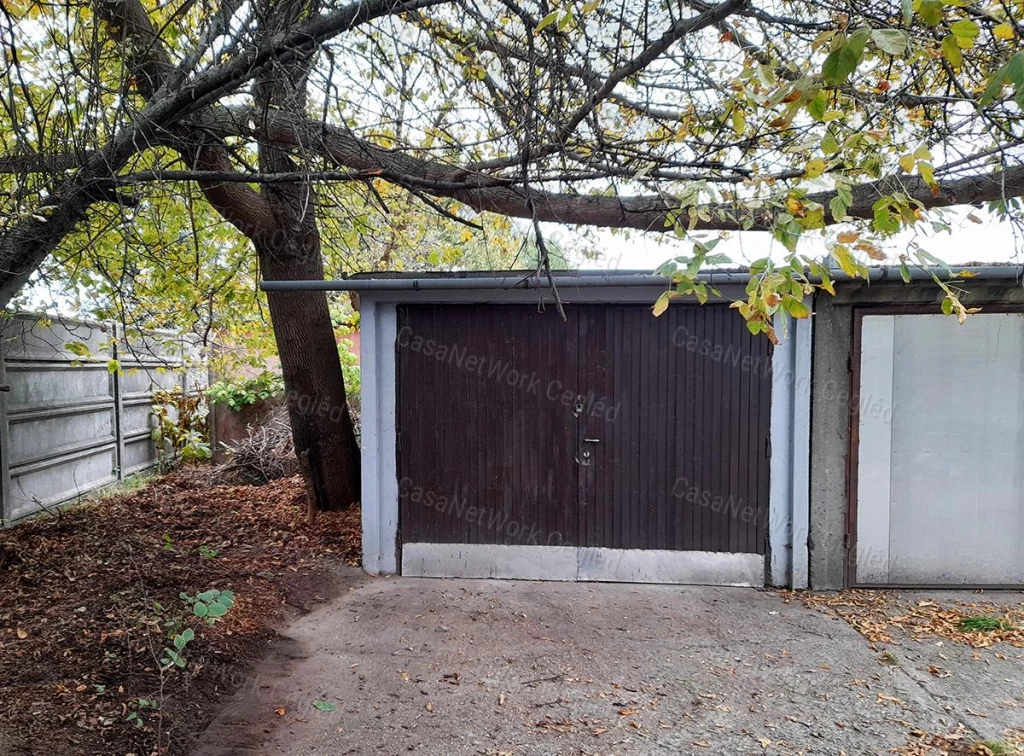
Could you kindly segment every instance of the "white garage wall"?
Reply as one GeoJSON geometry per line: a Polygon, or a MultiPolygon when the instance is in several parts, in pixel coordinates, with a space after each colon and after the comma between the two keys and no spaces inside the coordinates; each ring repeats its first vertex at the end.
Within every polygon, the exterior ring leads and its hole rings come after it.
{"type": "Polygon", "coordinates": [[[1024,315],[1017,313],[983,313],[971,316],[962,327],[955,318],[938,315],[868,315],[863,318],[857,488],[857,582],[904,584],[1024,584],[1024,315]]]}

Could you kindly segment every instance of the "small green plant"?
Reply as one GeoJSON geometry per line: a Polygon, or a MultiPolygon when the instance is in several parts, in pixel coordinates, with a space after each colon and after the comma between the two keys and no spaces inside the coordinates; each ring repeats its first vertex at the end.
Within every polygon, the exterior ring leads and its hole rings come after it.
{"type": "Polygon", "coordinates": [[[169,534],[165,533],[162,538],[162,542],[161,549],[168,551],[176,551],[173,540],[169,534]]]}
{"type": "Polygon", "coordinates": [[[1012,630],[1012,625],[1007,621],[998,617],[986,615],[970,615],[961,619],[958,624],[960,630],[967,632],[993,632],[1003,630],[1012,630]]]}
{"type": "Polygon", "coordinates": [[[171,639],[173,648],[165,648],[163,656],[161,660],[161,665],[165,670],[175,666],[179,668],[184,668],[187,663],[182,653],[187,645],[195,638],[195,634],[192,628],[186,628],[181,632],[174,635],[171,639]]]}
{"type": "Polygon", "coordinates": [[[284,395],[284,384],[283,379],[279,374],[269,371],[264,371],[255,377],[239,381],[229,381],[225,380],[214,383],[207,389],[206,395],[211,403],[225,405],[235,411],[241,411],[244,407],[284,395]]]}
{"type": "Polygon", "coordinates": [[[204,395],[187,395],[178,387],[171,391],[154,392],[152,413],[157,422],[157,427],[152,430],[151,437],[156,444],[160,468],[167,470],[179,458],[184,461],[204,461],[213,458],[209,442],[208,416],[209,410],[204,395]]]}
{"type": "Polygon", "coordinates": [[[234,592],[212,589],[193,596],[186,593],[181,593],[180,598],[192,607],[193,614],[205,620],[208,625],[212,625],[221,617],[225,615],[234,603],[234,592]]]}
{"type": "Polygon", "coordinates": [[[897,657],[892,653],[887,651],[881,655],[880,660],[883,664],[890,666],[897,666],[899,662],[897,657]]]}
{"type": "MultiPolygon", "coordinates": [[[[174,667],[183,669],[188,665],[184,655],[185,649],[196,638],[194,629],[187,626],[185,617],[180,614],[163,620],[161,624],[167,631],[167,636],[172,644],[164,648],[160,660],[160,670],[162,675],[174,667]]],[[[214,589],[194,595],[182,592],[179,596],[185,604],[191,607],[193,616],[200,618],[208,625],[213,625],[228,612],[234,603],[234,594],[230,591],[222,591],[214,589]]],[[[158,603],[154,602],[154,610],[163,617],[167,617],[167,610],[158,603]]]]}
{"type": "Polygon", "coordinates": [[[1013,746],[1003,742],[995,741],[982,741],[974,745],[985,747],[994,756],[1014,756],[1017,752],[1013,746]]]}
{"type": "Polygon", "coordinates": [[[339,345],[339,355],[346,394],[350,399],[354,397],[356,400],[360,396],[361,380],[361,374],[358,356],[349,351],[351,343],[344,339],[342,339],[339,345]]]}
{"type": "Polygon", "coordinates": [[[219,554],[218,550],[207,545],[203,544],[198,547],[198,552],[201,558],[210,558],[208,559],[216,558],[219,554]]]}
{"type": "Polygon", "coordinates": [[[145,720],[142,714],[148,710],[157,710],[159,707],[158,701],[148,698],[138,698],[130,701],[128,705],[130,709],[129,713],[125,716],[125,721],[135,726],[136,728],[141,729],[145,726],[145,720]]]}

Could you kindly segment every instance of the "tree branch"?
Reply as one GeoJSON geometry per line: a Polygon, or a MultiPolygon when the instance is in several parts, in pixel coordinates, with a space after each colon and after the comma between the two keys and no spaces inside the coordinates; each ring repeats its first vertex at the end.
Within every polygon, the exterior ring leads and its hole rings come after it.
{"type": "MultiPolygon", "coordinates": [[[[389,150],[360,139],[345,130],[297,116],[277,113],[267,115],[263,127],[267,136],[282,144],[318,153],[332,164],[356,171],[372,172],[397,185],[454,199],[478,211],[486,211],[519,218],[532,218],[526,191],[513,184],[495,185],[494,178],[457,167],[389,150]]],[[[666,232],[672,225],[672,218],[683,209],[682,202],[670,196],[613,196],[558,193],[529,189],[529,198],[535,206],[538,219],[546,222],[666,232]]],[[[856,219],[874,218],[873,204],[880,198],[900,193],[928,208],[973,204],[1024,194],[1024,166],[1014,166],[1003,171],[940,182],[935,192],[920,176],[898,175],[855,187],[847,216],[856,219]]],[[[785,196],[781,194],[776,208],[767,203],[753,210],[742,202],[710,204],[699,208],[706,217],[698,220],[695,230],[774,230],[785,196]]],[[[252,116],[248,108],[223,109],[210,121],[223,133],[249,137],[254,136],[247,125],[252,116]]],[[[836,193],[827,191],[809,195],[803,202],[819,203],[827,208],[836,193]]],[[[826,211],[825,224],[830,225],[841,222],[826,211]]]]}

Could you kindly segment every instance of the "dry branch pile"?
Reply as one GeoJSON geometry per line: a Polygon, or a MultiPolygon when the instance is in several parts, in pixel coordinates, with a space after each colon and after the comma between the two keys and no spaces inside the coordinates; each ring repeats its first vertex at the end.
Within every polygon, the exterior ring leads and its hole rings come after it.
{"type": "Polygon", "coordinates": [[[221,467],[215,470],[221,479],[245,485],[262,485],[268,482],[297,475],[300,471],[294,448],[290,424],[286,406],[277,407],[261,424],[248,426],[248,438],[228,446],[231,458],[221,467]]]}

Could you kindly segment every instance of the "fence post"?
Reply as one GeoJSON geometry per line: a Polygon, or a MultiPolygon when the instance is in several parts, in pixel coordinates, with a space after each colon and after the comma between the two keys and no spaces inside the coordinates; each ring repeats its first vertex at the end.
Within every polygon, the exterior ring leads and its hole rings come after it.
{"type": "Polygon", "coordinates": [[[118,325],[115,321],[111,321],[111,358],[117,362],[118,369],[112,373],[114,401],[114,411],[116,450],[116,477],[119,482],[123,480],[125,439],[124,441],[123,422],[122,380],[118,344],[120,336],[118,325]]]}
{"type": "Polygon", "coordinates": [[[0,522],[6,522],[12,517],[12,509],[10,499],[10,471],[9,467],[10,437],[8,419],[8,398],[9,392],[6,388],[6,369],[5,344],[0,342],[0,387],[4,388],[0,393],[0,522]]]}

